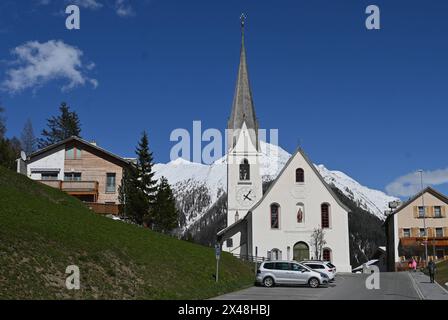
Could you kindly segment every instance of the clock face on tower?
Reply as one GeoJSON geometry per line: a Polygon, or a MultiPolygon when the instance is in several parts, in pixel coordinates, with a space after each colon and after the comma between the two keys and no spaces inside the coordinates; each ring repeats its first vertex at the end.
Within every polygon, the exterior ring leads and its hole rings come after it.
{"type": "Polygon", "coordinates": [[[237,189],[237,195],[236,193],[237,200],[240,205],[245,208],[249,208],[257,202],[257,196],[254,187],[242,187],[237,189]]]}

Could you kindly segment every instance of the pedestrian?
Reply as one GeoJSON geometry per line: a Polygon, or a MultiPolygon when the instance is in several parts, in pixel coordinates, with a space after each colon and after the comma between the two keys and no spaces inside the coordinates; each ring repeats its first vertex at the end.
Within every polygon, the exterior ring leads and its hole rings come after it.
{"type": "Polygon", "coordinates": [[[414,271],[415,272],[416,272],[417,266],[417,262],[414,258],[412,261],[412,267],[414,271]]]}
{"type": "Polygon", "coordinates": [[[410,272],[412,269],[412,259],[410,259],[408,263],[408,266],[410,272]]]}
{"type": "Polygon", "coordinates": [[[436,265],[433,261],[432,259],[431,259],[428,264],[428,270],[430,277],[430,282],[433,283],[434,283],[434,279],[436,270],[437,269],[436,265]]]}

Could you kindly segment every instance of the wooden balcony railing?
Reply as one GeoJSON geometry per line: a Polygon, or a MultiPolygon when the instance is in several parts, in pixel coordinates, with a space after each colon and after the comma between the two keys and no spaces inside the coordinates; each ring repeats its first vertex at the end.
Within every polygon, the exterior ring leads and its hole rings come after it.
{"type": "Polygon", "coordinates": [[[59,189],[68,193],[76,192],[83,193],[98,193],[98,181],[70,181],[48,180],[41,180],[40,182],[51,187],[59,189]]]}

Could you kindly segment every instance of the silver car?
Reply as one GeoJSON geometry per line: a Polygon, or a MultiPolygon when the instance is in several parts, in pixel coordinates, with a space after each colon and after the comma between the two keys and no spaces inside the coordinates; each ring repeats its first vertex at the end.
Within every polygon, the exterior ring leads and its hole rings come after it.
{"type": "Polygon", "coordinates": [[[265,262],[262,262],[257,271],[256,283],[264,285],[266,287],[271,287],[278,284],[289,284],[308,285],[313,288],[316,288],[322,285],[328,284],[329,280],[328,276],[326,274],[315,271],[304,265],[294,261],[269,261],[265,262]]]}

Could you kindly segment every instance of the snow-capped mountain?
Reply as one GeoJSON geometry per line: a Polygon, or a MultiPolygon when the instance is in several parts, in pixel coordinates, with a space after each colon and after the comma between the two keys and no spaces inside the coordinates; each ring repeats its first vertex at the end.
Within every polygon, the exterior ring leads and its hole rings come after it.
{"type": "MultiPolygon", "coordinates": [[[[227,180],[226,171],[226,160],[224,156],[210,165],[195,163],[180,158],[165,164],[155,164],[154,169],[156,178],[166,177],[171,185],[180,209],[184,215],[183,228],[187,229],[207,212],[225,192],[227,180]]],[[[356,203],[362,208],[384,221],[384,212],[387,208],[389,202],[396,199],[380,191],[371,189],[362,185],[342,172],[329,170],[323,165],[316,165],[317,169],[327,183],[337,188],[345,195],[356,203]]],[[[262,153],[260,168],[263,181],[269,181],[275,179],[291,155],[280,147],[261,141],[260,145],[262,153]]]]}

